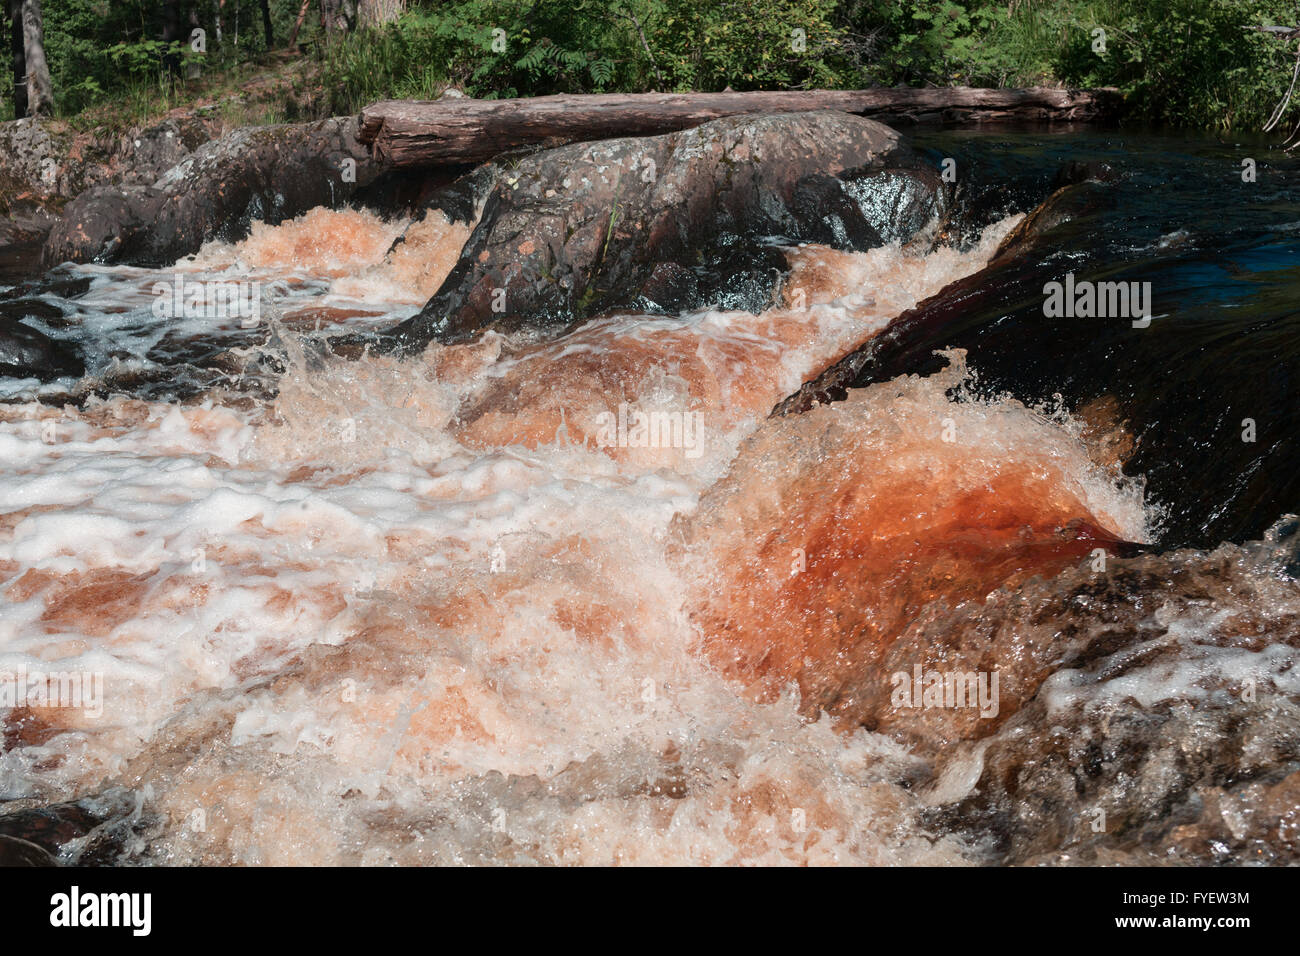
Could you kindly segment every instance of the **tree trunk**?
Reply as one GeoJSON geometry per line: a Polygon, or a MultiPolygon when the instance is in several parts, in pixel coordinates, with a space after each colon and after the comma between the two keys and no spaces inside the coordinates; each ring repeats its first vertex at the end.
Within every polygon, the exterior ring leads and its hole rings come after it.
{"type": "Polygon", "coordinates": [[[27,83],[27,116],[50,115],[53,109],[53,98],[51,78],[43,47],[43,22],[39,0],[22,0],[22,26],[23,46],[27,83]]]}
{"type": "Polygon", "coordinates": [[[166,0],[164,5],[163,30],[162,40],[169,46],[163,51],[162,64],[163,70],[169,75],[179,75],[180,70],[181,56],[171,45],[180,42],[185,38],[179,0],[166,0]]]}
{"type": "Polygon", "coordinates": [[[327,37],[336,33],[349,33],[355,25],[355,7],[346,0],[320,0],[321,20],[322,28],[327,37]]]}
{"type": "Polygon", "coordinates": [[[406,5],[405,0],[357,0],[357,25],[365,27],[376,27],[395,20],[399,17],[404,10],[406,5]]]}
{"type": "Polygon", "coordinates": [[[269,0],[260,0],[260,4],[262,16],[265,42],[267,51],[273,50],[274,46],[273,26],[269,6],[269,0]]]}
{"type": "Polygon", "coordinates": [[[291,50],[296,47],[297,39],[300,30],[304,22],[311,0],[303,0],[294,25],[291,31],[288,42],[288,46],[291,50]]]}
{"type": "Polygon", "coordinates": [[[550,141],[581,141],[613,137],[653,135],[683,129],[728,115],[830,109],[887,119],[901,116],[964,120],[997,118],[1076,119],[1096,116],[1111,110],[1118,100],[1114,90],[1080,92],[1042,88],[1015,90],[960,88],[926,89],[881,88],[856,91],[747,92],[742,93],[563,95],[501,100],[448,99],[437,101],[382,101],[362,109],[358,140],[371,146],[376,155],[400,167],[484,161],[507,149],[550,141]]]}
{"type": "Polygon", "coordinates": [[[22,0],[8,0],[8,9],[10,29],[10,41],[13,82],[14,118],[18,119],[27,116],[27,89],[22,20],[22,0]]]}

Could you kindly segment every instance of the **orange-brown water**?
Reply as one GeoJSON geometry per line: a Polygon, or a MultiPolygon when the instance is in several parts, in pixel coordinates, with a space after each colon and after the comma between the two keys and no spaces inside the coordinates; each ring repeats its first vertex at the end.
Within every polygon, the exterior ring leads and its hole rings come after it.
{"type": "Polygon", "coordinates": [[[955,367],[933,380],[902,380],[851,394],[844,403],[769,422],[745,443],[726,476],[703,494],[698,512],[675,522],[683,553],[710,587],[690,604],[703,651],[724,671],[772,698],[789,681],[797,681],[805,708],[860,718],[864,688],[879,684],[879,661],[891,641],[931,602],[981,601],[988,593],[1036,575],[1050,576],[1126,536],[1141,536],[1142,514],[1135,501],[1115,492],[1100,469],[1088,468],[1081,438],[1012,404],[952,403],[941,388],[962,386],[964,367],[958,354],[955,367]],[[774,474],[768,462],[786,463],[774,474]]]}
{"type": "MultiPolygon", "coordinates": [[[[0,542],[3,663],[103,674],[103,716],[57,707],[11,714],[2,768],[9,791],[57,800],[120,784],[144,795],[151,836],[141,858],[172,862],[960,862],[967,848],[956,834],[935,838],[916,822],[917,798],[903,783],[916,763],[897,742],[852,725],[863,690],[881,683],[880,655],[916,615],[939,602],[979,602],[1002,586],[1078,564],[1114,539],[1142,540],[1147,530],[1140,488],[1121,482],[1070,418],[965,394],[961,355],[940,376],[881,384],[799,417],[768,419],[774,403],[924,297],[982,266],[1011,221],[967,251],[795,249],[783,304],[761,315],[605,316],[548,345],[490,336],[404,361],[379,356],[307,366],[289,335],[290,363],[274,401],[253,407],[214,394],[186,406],[116,398],[80,409],[0,408],[5,474],[0,542]],[[659,416],[654,432],[636,433],[636,415],[659,416]]],[[[296,306],[310,311],[340,293],[378,312],[425,297],[450,268],[465,227],[421,222],[390,252],[403,228],[356,212],[320,212],[201,254],[199,264],[328,278],[329,290],[296,306]]]]}
{"type": "Polygon", "coordinates": [[[293,220],[274,226],[254,222],[249,237],[235,244],[209,243],[189,263],[211,271],[237,264],[258,275],[304,274],[331,280],[330,291],[335,296],[363,302],[372,301],[388,306],[408,303],[421,305],[436,291],[453,267],[470,230],[465,223],[449,223],[441,212],[435,210],[419,221],[381,219],[369,214],[318,207],[293,220]]]}

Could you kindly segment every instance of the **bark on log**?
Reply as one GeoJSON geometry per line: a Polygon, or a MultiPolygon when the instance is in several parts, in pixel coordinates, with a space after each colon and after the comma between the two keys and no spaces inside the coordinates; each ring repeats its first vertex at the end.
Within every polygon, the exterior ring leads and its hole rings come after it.
{"type": "Polygon", "coordinates": [[[966,120],[985,118],[1089,119],[1113,112],[1119,103],[1115,90],[1076,91],[1045,88],[1018,89],[928,88],[924,89],[884,88],[853,91],[810,91],[561,95],[499,100],[448,98],[437,101],[384,100],[366,107],[360,115],[359,141],[371,146],[376,157],[399,167],[480,162],[509,149],[540,143],[570,142],[634,135],[653,135],[683,129],[729,115],[830,109],[880,118],[917,115],[966,120]]]}

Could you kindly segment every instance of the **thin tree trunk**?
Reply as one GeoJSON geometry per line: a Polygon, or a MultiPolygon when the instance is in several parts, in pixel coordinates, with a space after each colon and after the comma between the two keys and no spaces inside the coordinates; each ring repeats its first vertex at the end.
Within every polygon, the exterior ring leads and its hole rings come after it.
{"type": "Polygon", "coordinates": [[[661,90],[665,85],[663,76],[659,69],[641,24],[633,12],[629,10],[616,9],[612,11],[614,15],[629,20],[634,26],[659,83],[661,90]]]}
{"type": "Polygon", "coordinates": [[[300,30],[304,22],[311,0],[303,0],[294,25],[288,40],[288,46],[291,50],[296,47],[297,39],[300,30]]]}
{"type": "Polygon", "coordinates": [[[43,47],[43,22],[39,0],[22,0],[22,23],[23,43],[27,82],[27,113],[32,116],[47,115],[53,111],[53,96],[51,78],[43,47]]]}
{"type": "Polygon", "coordinates": [[[18,119],[27,116],[27,88],[22,21],[22,0],[8,0],[8,9],[10,28],[10,39],[13,82],[14,118],[18,119]]]}

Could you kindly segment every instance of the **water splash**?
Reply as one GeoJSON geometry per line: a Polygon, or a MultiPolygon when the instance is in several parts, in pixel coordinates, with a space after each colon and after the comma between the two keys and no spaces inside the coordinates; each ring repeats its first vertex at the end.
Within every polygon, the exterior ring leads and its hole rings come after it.
{"type": "MultiPolygon", "coordinates": [[[[115,396],[72,408],[12,404],[1,408],[0,665],[91,670],[105,675],[104,715],[26,706],[7,713],[0,778],[5,794],[58,801],[100,792],[107,782],[147,797],[133,824],[144,836],[130,858],[150,862],[332,863],[433,862],[958,863],[983,859],[970,814],[931,827],[933,757],[854,723],[881,722],[868,702],[916,625],[1003,606],[1009,588],[1076,568],[1095,550],[1146,537],[1141,485],[1123,481],[1084,423],[968,392],[960,354],[942,374],[886,382],[799,417],[768,419],[775,402],[943,284],[980,268],[1012,223],[1006,221],[969,251],[794,249],[782,306],[760,315],[714,311],[674,318],[608,315],[551,344],[488,335],[471,345],[431,346],[417,359],[337,360],[284,333],[287,365],[273,402],[238,401],[219,390],[186,405],[115,396]],[[600,442],[601,415],[641,411],[701,415],[707,441],[698,457],[686,446],[600,442]]],[[[397,285],[415,296],[442,266],[414,275],[430,247],[388,250],[400,227],[353,214],[320,212],[199,255],[202,268],[303,273],[384,313],[397,285]]],[[[425,239],[446,250],[459,240],[439,225],[425,239]]]]}

